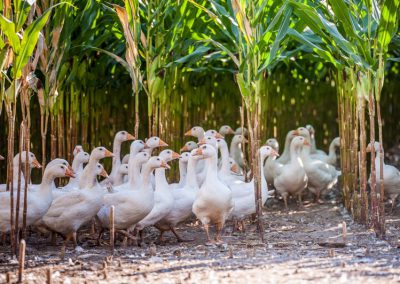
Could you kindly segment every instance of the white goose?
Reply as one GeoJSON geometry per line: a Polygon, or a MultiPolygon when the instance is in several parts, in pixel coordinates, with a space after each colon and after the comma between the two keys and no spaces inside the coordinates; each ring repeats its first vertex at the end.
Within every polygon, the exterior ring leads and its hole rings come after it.
{"type": "Polygon", "coordinates": [[[90,167],[90,171],[84,171],[83,177],[87,178],[88,182],[85,184],[88,186],[79,190],[68,191],[54,199],[46,214],[43,216],[42,220],[46,227],[52,231],[60,234],[65,238],[64,246],[66,246],[69,240],[72,240],[75,246],[77,245],[76,234],[79,228],[84,224],[90,221],[94,217],[101,207],[104,190],[101,188],[97,187],[97,180],[96,176],[100,175],[104,177],[109,177],[101,164],[97,163],[94,167],[90,167]]]}
{"type": "Polygon", "coordinates": [[[310,154],[312,158],[315,158],[320,160],[333,166],[336,166],[338,159],[338,155],[337,157],[336,151],[340,146],[340,137],[335,137],[331,142],[329,146],[329,150],[328,155],[324,152],[322,151],[318,152],[315,154],[310,154]]]}
{"type": "MultiPolygon", "coordinates": [[[[150,177],[153,171],[157,168],[169,168],[168,164],[159,157],[157,156],[151,158],[146,162],[142,171],[142,177],[139,188],[126,191],[121,191],[114,193],[105,195],[103,201],[104,207],[98,212],[98,216],[103,228],[109,228],[109,209],[112,205],[115,206],[115,221],[114,225],[116,229],[123,234],[130,237],[129,233],[126,231],[129,229],[148,215],[154,207],[154,191],[151,182],[150,177]]],[[[147,153],[142,153],[147,155],[147,153]]]]}
{"type": "MultiPolygon", "coordinates": [[[[20,153],[19,153],[14,156],[13,161],[13,180],[12,178],[13,186],[14,190],[16,190],[18,186],[19,167],[19,163],[20,153]]],[[[25,183],[24,170],[23,168],[26,163],[26,151],[22,151],[24,152],[21,152],[21,164],[22,162],[21,169],[20,179],[21,183],[21,188],[24,188],[25,183]]],[[[40,168],[42,167],[32,152],[28,152],[28,159],[29,167],[32,168],[40,168]]],[[[7,187],[7,184],[0,184],[0,192],[5,192],[7,187]]]]}
{"type": "Polygon", "coordinates": [[[293,137],[290,147],[290,160],[287,164],[280,167],[275,168],[275,172],[274,185],[278,193],[283,197],[285,205],[286,210],[288,210],[287,201],[289,194],[294,195],[298,195],[300,206],[302,206],[301,199],[301,195],[304,190],[307,186],[308,178],[305,171],[303,162],[300,157],[300,155],[303,145],[309,145],[309,142],[305,138],[301,136],[293,137]]]}
{"type": "MultiPolygon", "coordinates": [[[[392,204],[391,210],[393,210],[396,204],[396,199],[400,193],[400,173],[398,169],[393,166],[383,163],[383,181],[385,194],[389,196],[392,204]]],[[[379,142],[375,142],[374,147],[376,156],[375,161],[376,176],[376,180],[377,192],[380,192],[380,186],[381,182],[380,177],[380,147],[381,147],[379,142]]],[[[371,152],[372,148],[370,143],[367,147],[367,152],[371,152]]],[[[371,183],[371,173],[368,182],[371,183]]],[[[382,150],[383,152],[383,147],[382,150]]]]}
{"type": "Polygon", "coordinates": [[[190,152],[195,149],[199,147],[198,146],[196,142],[192,141],[187,141],[189,142],[186,142],[184,146],[180,149],[180,152],[190,152]]]}
{"type": "MultiPolygon", "coordinates": [[[[141,236],[141,240],[143,241],[143,234],[142,230],[147,227],[154,225],[169,213],[172,209],[174,199],[172,195],[171,190],[165,176],[165,168],[157,168],[155,171],[155,182],[154,201],[154,205],[150,213],[135,226],[136,230],[138,230],[141,236]]],[[[160,158],[167,163],[172,160],[180,158],[179,154],[169,149],[165,149],[159,154],[159,158],[160,158]]]]}
{"type": "Polygon", "coordinates": [[[199,126],[194,126],[183,135],[186,136],[192,136],[198,138],[198,142],[199,141],[204,138],[205,134],[205,132],[203,128],[199,126]]]}
{"type": "Polygon", "coordinates": [[[209,225],[213,222],[216,226],[216,233],[215,242],[221,243],[221,233],[226,220],[231,213],[234,207],[231,190],[223,183],[222,183],[218,177],[218,169],[217,162],[218,164],[217,150],[213,147],[209,145],[202,145],[200,148],[196,149],[194,155],[197,155],[206,160],[207,164],[207,176],[197,195],[192,208],[193,212],[203,225],[207,236],[207,245],[212,243],[209,233],[209,225]]]}
{"type": "Polygon", "coordinates": [[[195,155],[196,151],[197,150],[193,149],[189,157],[187,168],[187,176],[186,181],[184,187],[180,188],[175,188],[171,191],[174,199],[173,204],[172,210],[161,220],[156,224],[156,228],[160,230],[159,240],[163,243],[163,233],[170,230],[174,233],[179,242],[186,241],[181,238],[175,230],[176,226],[187,219],[192,215],[192,209],[193,203],[196,197],[197,192],[199,188],[196,176],[196,171],[197,163],[200,157],[195,155]]]}
{"type": "MultiPolygon", "coordinates": [[[[266,160],[264,167],[264,173],[268,185],[271,189],[273,187],[274,173],[276,164],[275,163],[276,158],[277,160],[277,156],[270,155],[266,160]]],[[[273,149],[278,153],[279,151],[279,145],[278,141],[274,138],[271,138],[267,140],[265,145],[269,146],[273,149]]]]}
{"type": "MultiPolygon", "coordinates": [[[[82,176],[93,176],[93,172],[95,174],[97,165],[101,159],[108,157],[112,157],[115,155],[108,150],[104,147],[100,146],[92,150],[87,166],[85,167],[83,171],[82,176]]],[[[82,189],[86,188],[90,188],[91,185],[93,181],[92,179],[87,179],[81,178],[79,181],[79,188],[82,189]]],[[[95,183],[96,187],[100,187],[100,186],[96,178],[95,179],[95,183]]]]}
{"type": "Polygon", "coordinates": [[[72,168],[75,174],[75,178],[70,178],[69,182],[64,188],[72,189],[73,188],[78,188],[79,186],[79,181],[83,173],[83,164],[88,163],[89,161],[90,155],[82,150],[75,154],[72,164],[72,168]]]}
{"type": "Polygon", "coordinates": [[[108,183],[111,183],[111,185],[114,185],[114,179],[117,174],[118,176],[118,171],[121,164],[121,144],[126,141],[134,140],[136,138],[135,137],[126,131],[123,130],[116,133],[113,144],[113,156],[114,154],[112,161],[112,169],[108,179],[101,182],[103,183],[100,184],[104,185],[108,183]]]}
{"type": "Polygon", "coordinates": [[[331,190],[338,180],[339,172],[333,166],[318,159],[315,159],[310,155],[312,146],[304,145],[301,154],[301,158],[303,162],[305,171],[308,178],[308,182],[307,187],[315,196],[314,202],[321,202],[320,199],[321,194],[330,190],[331,190]]]}
{"type": "MultiPolygon", "coordinates": [[[[249,183],[253,186],[250,191],[250,194],[244,195],[237,197],[233,197],[235,205],[234,209],[232,212],[232,217],[237,220],[243,220],[245,217],[255,213],[256,212],[255,199],[255,191],[254,182],[249,183]]],[[[259,150],[259,161],[261,166],[265,160],[269,156],[278,156],[277,152],[269,146],[262,146],[259,150]]],[[[260,166],[261,186],[261,197],[262,205],[264,205],[269,196],[268,192],[268,188],[265,177],[263,168],[260,166]]]]}
{"type": "MultiPolygon", "coordinates": [[[[52,193],[52,185],[56,177],[72,177],[74,174],[66,166],[59,164],[46,168],[40,185],[38,190],[29,192],[27,199],[28,207],[27,205],[26,225],[29,226],[38,221],[48,210],[53,200],[52,193]]],[[[8,232],[10,229],[10,195],[7,191],[3,193],[0,193],[0,232],[8,232]]],[[[23,213],[20,211],[19,218],[20,225],[22,223],[23,213]]],[[[20,208],[24,208],[24,197],[21,198],[20,208]]],[[[15,193],[14,198],[14,205],[17,201],[17,197],[15,193]]]]}
{"type": "Polygon", "coordinates": [[[300,134],[299,133],[297,130],[290,130],[287,134],[285,140],[284,149],[280,157],[275,161],[278,167],[287,163],[290,161],[290,147],[292,139],[300,134]]]}

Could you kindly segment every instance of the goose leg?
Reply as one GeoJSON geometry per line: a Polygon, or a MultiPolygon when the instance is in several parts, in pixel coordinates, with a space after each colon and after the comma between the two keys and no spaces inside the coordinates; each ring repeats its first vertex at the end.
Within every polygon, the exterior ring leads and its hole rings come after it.
{"type": "Polygon", "coordinates": [[[285,210],[288,211],[289,211],[288,204],[288,199],[287,201],[288,197],[288,195],[289,194],[286,193],[282,194],[282,197],[284,201],[285,206],[285,210]]]}
{"type": "Polygon", "coordinates": [[[216,235],[215,239],[216,243],[223,243],[223,240],[222,242],[221,237],[223,225],[222,223],[216,223],[216,235]]]}
{"type": "Polygon", "coordinates": [[[212,245],[213,243],[213,242],[210,237],[209,232],[209,224],[207,223],[206,222],[203,226],[206,233],[207,239],[206,245],[212,245]]]}
{"type": "Polygon", "coordinates": [[[298,196],[299,208],[303,208],[302,197],[301,193],[299,193],[298,196]]]}
{"type": "Polygon", "coordinates": [[[170,226],[170,229],[175,236],[177,238],[178,242],[190,242],[194,240],[191,239],[184,239],[181,237],[179,235],[176,231],[174,227],[172,226],[170,226]]]}

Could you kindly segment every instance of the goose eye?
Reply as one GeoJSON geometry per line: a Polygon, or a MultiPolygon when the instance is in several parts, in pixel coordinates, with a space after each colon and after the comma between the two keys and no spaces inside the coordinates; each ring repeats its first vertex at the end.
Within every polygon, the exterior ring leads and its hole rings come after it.
{"type": "Polygon", "coordinates": [[[158,159],[157,157],[157,161],[160,161],[159,157],[158,159]]]}
{"type": "Polygon", "coordinates": [[[64,168],[61,164],[60,168],[63,169],[64,168]]]}
{"type": "Polygon", "coordinates": [[[104,148],[100,148],[101,151],[104,151],[104,148]]]}
{"type": "Polygon", "coordinates": [[[35,156],[32,154],[29,156],[33,158],[35,156]]]}
{"type": "Polygon", "coordinates": [[[144,156],[147,156],[147,153],[144,153],[144,156]]]}
{"type": "Polygon", "coordinates": [[[158,140],[158,137],[156,137],[155,140],[158,140]]]}
{"type": "Polygon", "coordinates": [[[207,149],[207,147],[205,145],[201,148],[203,149],[207,149]]]}
{"type": "Polygon", "coordinates": [[[127,133],[124,131],[121,133],[124,135],[127,133]]]}
{"type": "Polygon", "coordinates": [[[172,153],[170,152],[172,151],[167,151],[168,154],[172,153]]]}

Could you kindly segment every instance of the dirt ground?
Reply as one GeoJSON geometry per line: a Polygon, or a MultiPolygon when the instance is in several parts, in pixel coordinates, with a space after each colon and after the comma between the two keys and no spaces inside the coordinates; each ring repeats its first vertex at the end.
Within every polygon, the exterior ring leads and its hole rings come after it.
{"type": "MultiPolygon", "coordinates": [[[[377,239],[372,231],[354,222],[338,202],[330,201],[322,205],[310,204],[300,210],[293,202],[290,213],[283,210],[282,201],[269,200],[264,211],[265,243],[261,243],[253,225],[248,222],[246,232],[231,233],[232,224],[228,223],[225,229],[224,240],[227,244],[216,246],[204,246],[205,234],[199,225],[195,222],[180,226],[178,231],[184,237],[195,241],[178,244],[171,233],[165,234],[167,243],[163,245],[150,244],[145,247],[130,246],[123,248],[118,240],[113,257],[108,246],[95,246],[85,233],[81,235],[80,249],[76,250],[68,247],[64,261],[59,260],[60,246],[51,246],[46,238],[33,234],[27,240],[26,270],[23,280],[28,283],[46,283],[47,274],[51,274],[52,283],[213,283],[335,283],[398,283],[400,279],[400,210],[397,208],[393,215],[388,216],[386,241],[377,239]],[[346,236],[344,240],[342,225],[346,222],[346,236]]],[[[14,283],[17,279],[17,261],[10,258],[9,246],[1,246],[0,251],[0,283],[5,283],[8,276],[14,283]]],[[[146,231],[147,242],[155,241],[158,233],[154,228],[146,231]]]]}

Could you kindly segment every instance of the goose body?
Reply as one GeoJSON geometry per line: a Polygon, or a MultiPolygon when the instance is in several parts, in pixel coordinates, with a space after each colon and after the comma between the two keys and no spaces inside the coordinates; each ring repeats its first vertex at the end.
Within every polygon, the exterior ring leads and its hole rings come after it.
{"type": "MultiPolygon", "coordinates": [[[[38,191],[30,191],[27,197],[27,208],[26,223],[28,227],[38,221],[48,210],[53,201],[52,190],[52,185],[55,178],[67,176],[73,176],[72,172],[64,165],[58,164],[46,168],[40,185],[38,191]]],[[[7,191],[3,193],[0,193],[0,232],[8,232],[10,229],[10,195],[7,191]]],[[[24,208],[24,199],[21,195],[20,208],[24,208]]],[[[19,223],[22,224],[22,213],[20,210],[19,219],[19,223]]],[[[17,196],[14,194],[14,205],[17,201],[17,196]]]]}

